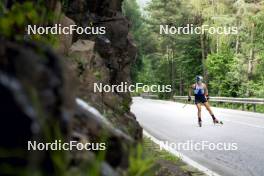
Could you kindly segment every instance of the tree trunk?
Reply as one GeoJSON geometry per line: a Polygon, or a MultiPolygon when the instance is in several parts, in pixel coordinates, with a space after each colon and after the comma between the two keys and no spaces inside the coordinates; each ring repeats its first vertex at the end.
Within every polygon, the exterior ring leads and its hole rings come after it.
{"type": "Polygon", "coordinates": [[[252,79],[253,69],[254,52],[254,33],[255,25],[256,24],[252,23],[251,30],[251,34],[250,41],[251,45],[249,57],[248,64],[248,70],[247,72],[248,76],[248,80],[251,80],[252,79]]]}
{"type": "MultiPolygon", "coordinates": [[[[206,53],[205,38],[205,34],[202,34],[201,32],[200,37],[200,42],[201,48],[202,60],[203,76],[205,81],[207,81],[207,73],[205,63],[206,57],[206,53]]],[[[202,15],[200,15],[199,20],[200,26],[202,26],[203,22],[202,15]]]]}
{"type": "Polygon", "coordinates": [[[216,43],[217,41],[216,46],[216,52],[218,55],[219,51],[219,36],[217,34],[217,39],[216,43]]]}
{"type": "Polygon", "coordinates": [[[172,98],[175,92],[175,83],[174,78],[175,80],[175,73],[174,75],[175,70],[174,65],[174,52],[172,48],[170,55],[171,53],[171,77],[172,91],[172,96],[171,94],[172,98]]]}
{"type": "Polygon", "coordinates": [[[180,74],[180,78],[179,91],[179,95],[182,96],[183,96],[184,92],[184,82],[182,77],[182,73],[180,74]]]}
{"type": "Polygon", "coordinates": [[[238,33],[236,37],[236,42],[235,53],[238,54],[239,52],[239,48],[240,44],[239,41],[240,43],[240,38],[239,34],[240,24],[238,19],[237,21],[237,25],[238,33]]]}
{"type": "MultiPolygon", "coordinates": [[[[251,46],[249,55],[248,64],[247,77],[248,81],[252,80],[253,72],[253,68],[254,52],[254,31],[255,27],[254,23],[252,23],[251,28],[251,33],[250,40],[251,46]]],[[[249,96],[251,96],[251,93],[247,87],[246,95],[249,96]]]]}

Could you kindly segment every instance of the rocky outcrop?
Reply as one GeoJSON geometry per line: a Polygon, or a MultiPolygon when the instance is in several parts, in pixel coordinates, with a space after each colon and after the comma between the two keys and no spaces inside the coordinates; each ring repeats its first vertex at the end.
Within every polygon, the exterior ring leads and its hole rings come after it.
{"type": "Polygon", "coordinates": [[[1,147],[1,151],[10,151],[3,159],[1,156],[1,161],[15,168],[27,168],[30,164],[33,168],[37,167],[44,173],[54,173],[54,169],[51,157],[48,152],[28,152],[28,141],[50,142],[59,138],[58,133],[65,140],[69,139],[70,133],[70,121],[74,113],[73,108],[74,100],[71,92],[66,92],[66,83],[63,74],[63,68],[57,55],[48,48],[31,42],[23,42],[23,43],[1,40],[0,53],[0,89],[1,95],[0,101],[1,109],[0,107],[1,121],[0,125],[1,147]],[[14,155],[10,156],[11,152],[14,155]],[[45,167],[40,167],[42,165],[45,167]]]}
{"type": "MultiPolygon", "coordinates": [[[[55,154],[51,151],[27,151],[28,141],[37,141],[37,143],[48,143],[57,140],[68,141],[78,141],[82,143],[97,143],[101,142],[106,143],[106,148],[104,161],[100,164],[100,168],[101,175],[119,175],[121,169],[125,170],[128,166],[128,158],[129,148],[135,144],[133,138],[116,128],[94,108],[83,101],[79,99],[75,99],[74,91],[68,87],[69,83],[63,74],[63,66],[60,61],[61,59],[51,49],[29,42],[21,44],[4,40],[0,48],[0,93],[1,97],[0,102],[1,105],[0,112],[2,119],[0,125],[0,137],[1,135],[0,147],[1,151],[14,152],[19,149],[20,153],[14,153],[12,157],[7,154],[5,158],[1,158],[0,161],[18,168],[37,168],[29,172],[36,173],[40,172],[49,175],[56,175],[56,170],[53,158],[55,154]]],[[[70,173],[74,168],[78,166],[78,172],[83,172],[79,167],[85,163],[89,166],[94,164],[97,156],[93,151],[74,151],[62,154],[58,152],[56,157],[63,160],[63,167],[68,169],[61,171],[70,173]]]]}
{"type": "MultiPolygon", "coordinates": [[[[59,35],[59,44],[57,50],[57,51],[63,55],[67,55],[69,51],[72,44],[72,38],[73,38],[72,34],[63,34],[59,35]]],[[[71,26],[69,25],[74,25],[75,23],[75,22],[63,14],[60,16],[59,25],[60,23],[62,27],[71,26]]]]}
{"type": "Polygon", "coordinates": [[[74,71],[77,78],[78,76],[78,96],[83,98],[92,104],[106,116],[117,127],[124,131],[135,139],[141,139],[141,129],[136,121],[135,117],[130,112],[130,107],[131,99],[129,94],[124,95],[110,92],[106,93],[94,92],[94,83],[102,83],[105,85],[111,85],[111,71],[106,67],[105,63],[105,59],[102,58],[100,54],[95,51],[95,42],[88,40],[79,40],[73,44],[70,50],[69,55],[69,64],[73,73],[74,71]]]}
{"type": "Polygon", "coordinates": [[[75,72],[80,83],[78,88],[80,97],[84,97],[89,102],[90,102],[109,118],[110,121],[137,140],[142,138],[142,130],[136,120],[134,115],[130,113],[130,109],[131,97],[129,93],[94,93],[93,87],[93,83],[102,83],[105,85],[117,85],[123,82],[131,83],[130,76],[130,71],[131,65],[134,61],[136,54],[136,48],[129,33],[129,21],[122,15],[121,8],[122,0],[113,0],[109,1],[103,0],[99,0],[95,2],[91,0],[89,1],[77,0],[79,1],[68,1],[68,5],[65,12],[68,17],[74,20],[77,25],[85,27],[92,24],[96,27],[106,27],[106,34],[102,35],[74,35],[73,39],[74,43],[70,50],[69,60],[71,67],[75,72]]]}

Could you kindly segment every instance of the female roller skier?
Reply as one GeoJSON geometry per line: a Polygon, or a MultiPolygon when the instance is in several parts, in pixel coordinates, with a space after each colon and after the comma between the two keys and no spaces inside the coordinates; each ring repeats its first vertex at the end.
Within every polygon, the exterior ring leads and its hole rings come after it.
{"type": "Polygon", "coordinates": [[[212,117],[213,121],[214,124],[218,124],[221,123],[222,125],[222,122],[216,119],[212,111],[208,102],[209,98],[208,91],[206,84],[203,83],[203,77],[201,76],[196,76],[196,83],[190,86],[189,92],[188,101],[191,101],[191,96],[193,91],[194,92],[195,102],[196,106],[198,110],[198,123],[200,127],[202,126],[201,113],[201,105],[203,104],[206,108],[212,117]]]}

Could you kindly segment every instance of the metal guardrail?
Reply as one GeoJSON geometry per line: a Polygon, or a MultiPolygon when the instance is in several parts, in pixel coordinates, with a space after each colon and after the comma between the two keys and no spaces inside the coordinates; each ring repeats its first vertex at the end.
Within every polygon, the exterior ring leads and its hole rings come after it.
{"type": "Polygon", "coordinates": [[[156,95],[144,93],[145,94],[141,94],[141,97],[144,98],[154,99],[158,99],[158,96],[156,95]]]}
{"type": "MultiPolygon", "coordinates": [[[[256,105],[264,105],[264,98],[243,98],[225,97],[210,97],[210,102],[223,103],[237,104],[241,104],[242,105],[242,109],[244,112],[246,104],[247,105],[252,105],[253,107],[253,111],[256,112],[256,105]]],[[[141,96],[144,98],[150,98],[157,99],[158,97],[157,95],[149,94],[142,94],[141,96]]],[[[180,100],[187,100],[188,98],[188,96],[173,96],[173,98],[175,101],[180,100]]],[[[194,99],[194,97],[191,98],[194,99]]]]}
{"type": "MultiPolygon", "coordinates": [[[[256,111],[256,105],[264,105],[264,99],[262,98],[241,98],[225,97],[210,97],[210,102],[225,103],[237,104],[241,104],[242,106],[242,110],[245,110],[245,105],[249,104],[253,105],[253,109],[255,113],[256,111]]],[[[185,96],[174,96],[173,99],[176,100],[185,100],[189,97],[185,96]]],[[[194,99],[194,97],[191,98],[194,99]]]]}
{"type": "MultiPolygon", "coordinates": [[[[259,104],[264,105],[264,99],[260,98],[241,98],[225,97],[210,97],[210,101],[212,102],[216,102],[233,103],[250,104],[259,104]]],[[[180,99],[185,99],[185,100],[189,97],[185,96],[175,96],[173,97],[175,100],[180,99]]],[[[192,98],[194,98],[193,96],[192,98]]]]}

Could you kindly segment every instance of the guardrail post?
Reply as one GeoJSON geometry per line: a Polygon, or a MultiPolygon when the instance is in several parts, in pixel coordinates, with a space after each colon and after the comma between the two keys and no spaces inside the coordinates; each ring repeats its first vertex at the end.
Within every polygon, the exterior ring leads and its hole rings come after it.
{"type": "Polygon", "coordinates": [[[242,111],[246,110],[245,109],[245,104],[242,104],[242,111]]]}
{"type": "Polygon", "coordinates": [[[256,104],[253,104],[253,109],[255,113],[256,111],[256,104]]]}

